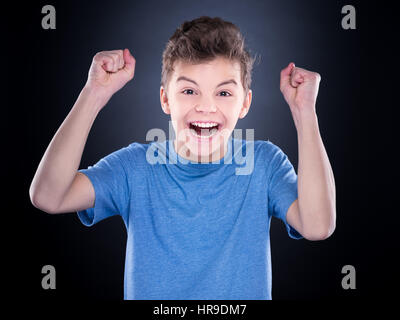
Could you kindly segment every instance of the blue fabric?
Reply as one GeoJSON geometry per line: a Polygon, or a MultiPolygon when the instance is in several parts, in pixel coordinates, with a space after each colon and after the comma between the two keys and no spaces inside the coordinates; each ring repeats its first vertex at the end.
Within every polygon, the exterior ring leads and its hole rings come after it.
{"type": "Polygon", "coordinates": [[[289,236],[297,240],[303,237],[286,222],[286,214],[289,207],[297,197],[297,176],[293,167],[281,149],[269,141],[257,140],[252,142],[230,138],[226,155],[217,163],[192,163],[177,154],[172,141],[154,142],[143,144],[135,142],[106,156],[93,166],[79,170],[88,176],[95,190],[95,207],[78,212],[78,217],[84,225],[91,226],[104,219],[116,215],[121,215],[127,229],[127,240],[124,282],[124,299],[158,299],[162,300],[181,299],[205,299],[226,300],[271,299],[271,282],[270,221],[272,216],[279,218],[285,223],[289,236]],[[240,162],[240,156],[254,150],[253,156],[245,162],[240,162]],[[238,169],[251,168],[250,162],[254,163],[252,170],[238,175],[238,169]]]}

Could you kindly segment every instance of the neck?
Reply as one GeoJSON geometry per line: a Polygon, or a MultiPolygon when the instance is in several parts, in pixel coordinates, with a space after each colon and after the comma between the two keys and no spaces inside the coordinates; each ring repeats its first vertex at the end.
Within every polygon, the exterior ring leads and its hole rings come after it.
{"type": "Polygon", "coordinates": [[[220,160],[224,157],[228,149],[227,148],[227,143],[220,143],[220,146],[214,152],[207,155],[195,154],[191,152],[189,148],[185,147],[183,142],[177,141],[175,138],[174,142],[174,146],[176,153],[180,155],[179,156],[192,162],[204,163],[208,163],[220,160]]]}

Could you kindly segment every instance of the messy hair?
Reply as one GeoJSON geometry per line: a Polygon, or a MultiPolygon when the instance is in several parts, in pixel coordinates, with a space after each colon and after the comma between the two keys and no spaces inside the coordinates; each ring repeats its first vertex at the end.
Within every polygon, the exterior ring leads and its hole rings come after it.
{"type": "Polygon", "coordinates": [[[241,69],[241,78],[243,87],[246,95],[251,85],[251,74],[255,58],[251,57],[250,53],[245,47],[244,38],[237,26],[230,22],[225,21],[218,17],[213,18],[206,16],[202,16],[191,21],[185,21],[174,33],[167,43],[162,55],[162,65],[161,84],[165,89],[168,84],[173,71],[174,63],[179,60],[189,63],[195,64],[212,60],[217,57],[223,57],[240,63],[241,69]]]}

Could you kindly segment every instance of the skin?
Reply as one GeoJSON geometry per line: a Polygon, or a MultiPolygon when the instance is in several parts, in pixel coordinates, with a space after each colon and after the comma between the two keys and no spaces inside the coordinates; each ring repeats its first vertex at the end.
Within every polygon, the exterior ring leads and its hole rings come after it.
{"type": "MultiPolygon", "coordinates": [[[[134,77],[136,61],[128,49],[98,52],[94,57],[89,72],[87,81],[71,110],[52,139],[41,160],[30,187],[29,192],[32,204],[43,211],[50,213],[60,213],[73,212],[94,207],[95,193],[91,182],[84,174],[77,172],[87,138],[95,118],[112,96],[134,77]]],[[[180,133],[174,147],[182,157],[203,162],[213,161],[222,157],[225,153],[225,145],[224,137],[228,137],[238,121],[246,115],[251,105],[252,93],[250,89],[246,94],[241,83],[239,63],[217,58],[209,62],[193,65],[178,62],[166,89],[160,87],[160,98],[163,111],[171,116],[175,130],[182,134],[183,140],[179,141],[180,133]],[[216,143],[203,146],[189,139],[186,144],[185,137],[187,133],[184,127],[188,120],[210,119],[224,124],[216,143]],[[235,80],[236,84],[226,84],[217,88],[217,84],[230,79],[235,80]],[[182,74],[198,84],[189,81],[176,81],[182,74]],[[181,151],[184,146],[189,150],[189,156],[181,151]],[[228,96],[222,92],[227,92],[233,94],[228,96]]],[[[293,62],[281,71],[280,89],[290,108],[297,131],[299,158],[298,175],[298,197],[289,208],[287,214],[286,221],[308,240],[322,240],[330,236],[335,228],[336,213],[335,204],[335,185],[332,170],[319,131],[315,106],[321,76],[317,73],[296,67],[293,62]]]]}
{"type": "Polygon", "coordinates": [[[299,161],[298,166],[298,199],[294,201],[288,210],[286,221],[309,240],[322,240],[327,238],[334,232],[336,220],[336,201],[334,176],[319,130],[316,109],[316,102],[321,76],[317,73],[297,67],[292,62],[280,72],[280,89],[290,109],[297,132],[299,161]]]}
{"type": "Polygon", "coordinates": [[[120,50],[104,51],[97,53],[93,58],[88,75],[87,81],[80,93],[74,105],[52,139],[40,162],[30,187],[29,193],[32,204],[39,209],[50,214],[73,212],[93,207],[95,199],[95,192],[89,178],[78,171],[85,144],[92,125],[98,114],[107,103],[114,93],[121,89],[128,81],[133,80],[136,61],[128,49],[120,50]]]}
{"type": "Polygon", "coordinates": [[[160,99],[162,108],[165,113],[171,115],[171,121],[177,136],[174,142],[175,149],[180,156],[189,160],[197,162],[210,162],[223,158],[226,152],[228,139],[238,120],[244,118],[250,108],[252,97],[252,91],[245,92],[241,80],[241,70],[240,63],[219,57],[211,61],[198,64],[191,64],[179,61],[174,64],[174,70],[168,83],[168,88],[160,87],[160,99]],[[210,142],[206,140],[200,142],[189,132],[188,123],[195,120],[204,121],[214,121],[222,124],[220,131],[210,142]],[[219,84],[233,79],[235,83],[229,83],[219,86],[219,84]],[[178,80],[183,76],[188,80],[178,80]]]}

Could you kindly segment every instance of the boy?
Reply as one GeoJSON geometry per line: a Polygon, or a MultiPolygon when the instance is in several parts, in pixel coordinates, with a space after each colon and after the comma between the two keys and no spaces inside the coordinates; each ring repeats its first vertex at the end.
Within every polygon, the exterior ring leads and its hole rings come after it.
{"type": "Polygon", "coordinates": [[[124,299],[271,299],[271,270],[269,232],[271,216],[278,217],[284,222],[290,236],[296,239],[321,240],[330,236],[335,228],[335,190],[333,174],[319,133],[315,107],[320,78],[318,74],[296,67],[291,63],[281,71],[281,90],[291,110],[298,134],[299,156],[298,178],[286,155],[272,142],[229,139],[238,119],[246,115],[251,104],[252,94],[250,87],[253,60],[245,49],[243,37],[236,26],[219,18],[202,17],[183,23],[170,39],[164,51],[160,96],[162,110],[170,115],[176,136],[174,141],[145,144],[135,143],[114,152],[87,169],[78,169],[87,136],[95,118],[114,93],[134,77],[135,60],[128,50],[105,51],[96,54],[91,65],[87,81],[75,104],[48,147],[34,177],[30,190],[31,202],[38,208],[49,213],[77,212],[83,224],[90,226],[108,217],[119,214],[125,223],[128,235],[125,262],[124,299]],[[255,166],[245,174],[237,174],[237,142],[247,150],[253,147],[252,160],[255,166]],[[149,161],[162,157],[168,161],[149,161]]]}

